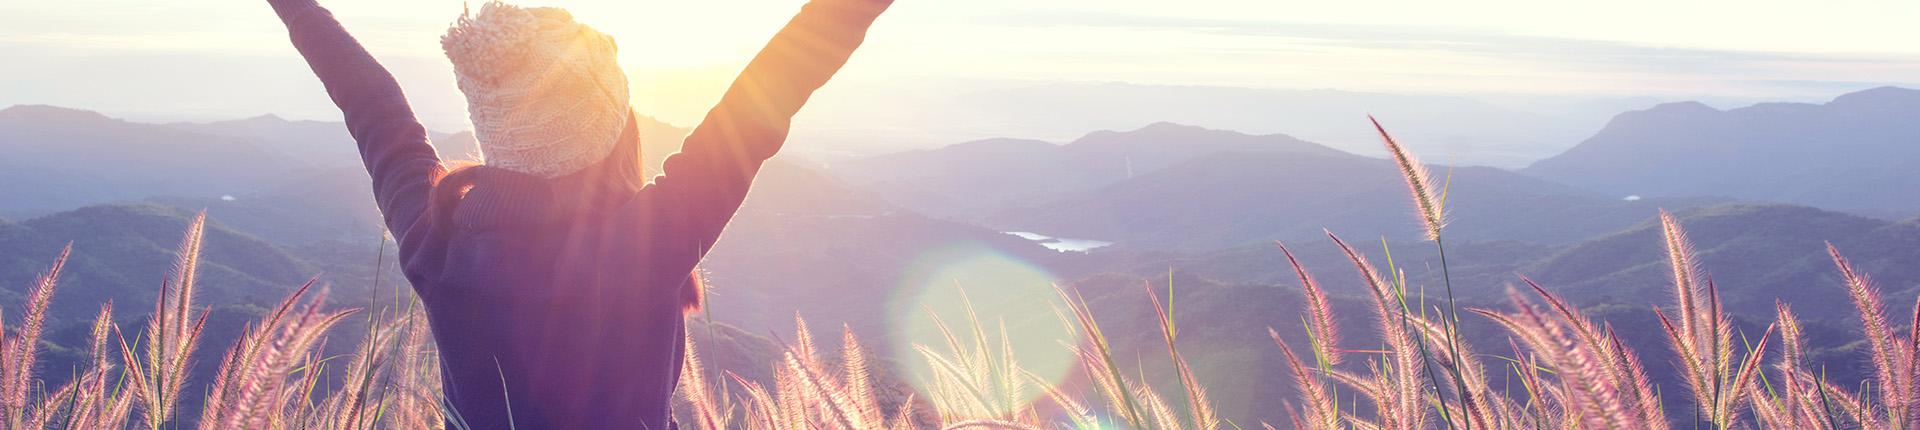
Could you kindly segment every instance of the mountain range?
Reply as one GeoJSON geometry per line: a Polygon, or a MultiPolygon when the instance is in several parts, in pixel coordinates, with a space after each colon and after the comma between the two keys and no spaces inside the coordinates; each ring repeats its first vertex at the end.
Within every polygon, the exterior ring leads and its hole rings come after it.
{"type": "Polygon", "coordinates": [[[1161,122],[1128,132],[1096,131],[1064,145],[1029,139],[992,139],[963,143],[937,149],[909,151],[834,164],[832,171],[850,183],[872,189],[890,201],[927,213],[967,218],[987,215],[1013,207],[1046,202],[1125,180],[1205,156],[1225,152],[1270,152],[1308,156],[1333,156],[1342,152],[1284,135],[1257,136],[1161,122]]]}
{"type": "Polygon", "coordinates": [[[47,213],[86,205],[139,199],[159,195],[186,195],[212,197],[245,193],[258,186],[278,181],[278,172],[293,168],[284,156],[252,145],[240,139],[202,134],[113,119],[93,112],[43,106],[15,106],[0,111],[0,147],[8,155],[0,160],[0,213],[12,215],[47,213]]]}
{"type": "Polygon", "coordinates": [[[1618,115],[1593,136],[1561,154],[1531,164],[1523,173],[1618,196],[1719,196],[1748,200],[1792,203],[1890,217],[1906,217],[1920,210],[1920,167],[1920,122],[1913,119],[1920,110],[1920,90],[1886,87],[1844,94],[1825,104],[1766,103],[1722,111],[1699,103],[1671,103],[1618,115]]]}
{"type": "MultiPolygon", "coordinates": [[[[286,120],[271,116],[210,123],[143,124],[118,120],[85,111],[27,105],[1,111],[0,131],[43,130],[31,138],[0,138],[0,150],[34,149],[9,160],[25,165],[59,166],[63,169],[3,171],[28,178],[0,185],[0,209],[32,224],[74,217],[67,209],[97,210],[101,202],[130,202],[177,211],[205,210],[216,225],[241,231],[281,253],[320,256],[305,272],[348,270],[371,273],[383,228],[353,142],[340,124],[286,120]],[[166,172],[120,174],[79,162],[57,149],[78,147],[109,165],[139,164],[144,157],[168,161],[166,172]],[[15,190],[60,183],[119,191],[113,196],[77,198],[62,192],[28,206],[15,190]],[[241,165],[202,181],[205,187],[174,186],[165,175],[183,175],[213,162],[241,165]],[[124,150],[128,142],[158,148],[190,148],[190,152],[124,150]],[[115,140],[130,135],[149,136],[139,141],[115,140]],[[207,160],[188,162],[175,159],[197,157],[207,160]],[[254,177],[277,177],[275,181],[258,181],[254,177]]],[[[839,179],[790,160],[775,159],[762,168],[755,188],[705,265],[716,289],[713,314],[728,316],[726,321],[757,332],[792,330],[792,313],[831,315],[878,315],[884,301],[846,301],[816,294],[817,285],[844,285],[851,294],[880,296],[909,277],[913,264],[939,263],[917,252],[941,244],[964,245],[983,253],[1005,254],[1036,261],[1072,260],[1075,256],[1052,251],[1036,243],[976,225],[938,219],[901,209],[876,194],[843,184],[839,179]]],[[[688,130],[644,118],[640,121],[648,169],[657,172],[660,161],[677,149],[688,130]]],[[[437,134],[434,141],[445,159],[472,150],[471,133],[437,134]]],[[[845,319],[862,331],[881,336],[884,317],[845,319]]],[[[22,266],[36,269],[45,261],[23,259],[22,266]]],[[[277,300],[280,291],[274,290],[262,300],[277,300]]],[[[179,234],[158,227],[152,234],[179,234]]],[[[356,278],[362,285],[372,277],[356,278]]]]}
{"type": "MultiPolygon", "coordinates": [[[[1062,145],[1038,141],[1003,139],[970,142],[935,150],[906,152],[833,165],[833,172],[854,184],[867,186],[891,201],[928,214],[1052,236],[1102,240],[1145,249],[1204,250],[1315,236],[1323,229],[1400,237],[1416,235],[1403,185],[1390,163],[1282,135],[1260,136],[1167,123],[1158,123],[1127,132],[1101,131],[1062,145]]],[[[1454,212],[1451,228],[1463,240],[1521,240],[1545,243],[1568,243],[1629,226],[1660,206],[1689,207],[1713,200],[1683,198],[1627,200],[1495,168],[1434,166],[1433,170],[1450,182],[1449,204],[1454,212]]]]}
{"type": "MultiPolygon", "coordinates": [[[[1254,135],[1166,122],[1131,130],[1093,132],[1064,144],[1024,139],[993,139],[827,164],[782,157],[765,165],[746,203],[703,266],[714,288],[708,317],[720,323],[702,335],[725,340],[709,350],[721,367],[764,365],[772,341],[759,333],[789,333],[798,312],[823,333],[843,323],[884,354],[898,358],[926,310],[952,317],[959,290],[987,310],[1045,305],[1055,283],[1085,296],[1119,348],[1150,379],[1171,378],[1143,287],[1177,303],[1179,325],[1194,328],[1179,340],[1228,417],[1240,422],[1274,421],[1285,376],[1264,328],[1299,334],[1297,282],[1272,242],[1285,241],[1333,293],[1346,327],[1370,325],[1358,278],[1321,230],[1330,229],[1406,277],[1409,287],[1435,298],[1443,284],[1431,242],[1423,241],[1393,163],[1280,134],[1254,135]],[[1011,231],[1114,242],[1086,252],[1056,252],[1011,231]]],[[[1671,209],[1692,234],[1703,269],[1713,277],[1742,330],[1757,333],[1778,297],[1806,318],[1815,360],[1829,362],[1834,380],[1859,377],[1857,332],[1824,245],[1830,241],[1886,289],[1889,303],[1910,303],[1920,291],[1913,248],[1920,245],[1920,222],[1902,202],[1897,169],[1920,158],[1899,148],[1920,91],[1879,89],[1846,95],[1824,105],[1766,105],[1723,111],[1699,105],[1668,105],[1622,114],[1577,148],[1523,170],[1435,165],[1431,171],[1447,185],[1449,274],[1464,307],[1504,307],[1503,292],[1525,274],[1617,325],[1628,343],[1650,358],[1662,351],[1650,310],[1668,297],[1656,213],[1671,209]],[[1794,151],[1835,147],[1798,157],[1820,169],[1794,167],[1794,151]],[[1712,175],[1746,175],[1752,186],[1712,175]],[[1720,166],[1721,159],[1749,163],[1753,168],[1720,166]]],[[[230,339],[241,323],[316,273],[335,286],[336,304],[365,302],[375,278],[397,280],[390,266],[380,273],[381,228],[350,140],[337,123],[290,121],[270,116],[214,123],[140,124],[71,109],[24,105],[0,111],[0,215],[0,284],[0,299],[18,303],[28,282],[69,240],[76,246],[70,274],[55,302],[52,343],[71,346],[100,301],[113,300],[121,309],[144,309],[171,261],[171,251],[192,211],[205,208],[211,218],[205,280],[216,315],[209,338],[230,339]]],[[[650,120],[644,130],[651,164],[675,150],[686,130],[650,120]]],[[[1044,333],[1059,326],[1044,309],[1005,322],[1013,333],[1044,333]]],[[[1461,327],[1490,352],[1505,347],[1495,328],[1473,319],[1461,327]]],[[[435,134],[443,153],[471,153],[471,136],[435,134]]],[[[1647,361],[1655,380],[1674,381],[1666,359],[1647,361]]],[[[1447,160],[1408,140],[1414,152],[1447,160]]],[[[1059,347],[1021,343],[1021,350],[1059,347]]]]}
{"type": "Polygon", "coordinates": [[[808,127],[796,130],[796,150],[826,149],[805,154],[833,163],[866,154],[935,147],[956,142],[1011,136],[1057,141],[1070,140],[1092,130],[1119,130],[1164,121],[1261,134],[1283,133],[1366,155],[1382,154],[1365,118],[1370,114],[1397,125],[1405,139],[1445,150],[1448,164],[1518,167],[1566,149],[1602,126],[1611,114],[1649,103],[1646,98],[1499,96],[1495,95],[1399,94],[1316,89],[1297,90],[1199,85],[1163,85],[1117,82],[1078,82],[963,81],[901,84],[849,82],[817,106],[809,104],[808,127]]]}

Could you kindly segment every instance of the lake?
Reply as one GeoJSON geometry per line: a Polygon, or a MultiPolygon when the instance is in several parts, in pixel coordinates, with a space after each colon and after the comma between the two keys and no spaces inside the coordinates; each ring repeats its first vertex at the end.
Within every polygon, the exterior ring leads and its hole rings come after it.
{"type": "Polygon", "coordinates": [[[1061,252],[1077,252],[1084,253],[1096,249],[1112,245],[1112,242],[1088,239],[1059,238],[1036,233],[1019,231],[1009,231],[1004,233],[1020,237],[1040,244],[1050,249],[1061,252]]]}

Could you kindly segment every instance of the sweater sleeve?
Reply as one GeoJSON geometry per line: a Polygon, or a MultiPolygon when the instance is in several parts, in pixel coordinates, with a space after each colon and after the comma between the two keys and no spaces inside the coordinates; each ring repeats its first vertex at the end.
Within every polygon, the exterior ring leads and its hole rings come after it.
{"type": "Polygon", "coordinates": [[[347,128],[356,142],[372,181],[375,198],[390,231],[406,253],[410,235],[424,233],[413,228],[424,220],[433,178],[443,172],[440,161],[429,142],[426,130],[417,120],[397,82],[328,12],[313,0],[268,0],[287,28],[294,45],[323,84],[332,101],[343,113],[347,128]]]}
{"type": "Polygon", "coordinates": [[[673,203],[671,207],[639,208],[635,210],[670,211],[658,214],[674,238],[695,242],[672,241],[662,244],[682,250],[697,250],[696,256],[704,254],[745,199],[750,184],[763,163],[780,149],[788,134],[791,119],[815,90],[824,85],[845,63],[861,43],[870,24],[891,4],[891,0],[814,0],[808,3],[750,62],[703,121],[686,139],[681,151],[667,158],[652,187],[673,203]]]}

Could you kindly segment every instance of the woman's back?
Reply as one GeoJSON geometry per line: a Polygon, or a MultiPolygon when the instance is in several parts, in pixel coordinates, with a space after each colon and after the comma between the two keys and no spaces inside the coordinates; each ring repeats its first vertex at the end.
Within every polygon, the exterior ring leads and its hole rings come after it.
{"type": "MultiPolygon", "coordinates": [[[[690,274],[742,202],[758,168],[784,144],[792,115],[844,64],[889,0],[817,0],[807,5],[749,65],[651,184],[638,189],[604,184],[604,175],[574,175],[585,156],[591,164],[638,163],[637,157],[612,156],[603,121],[586,121],[579,133],[550,109],[625,104],[624,79],[603,63],[611,61],[611,40],[569,22],[527,25],[523,19],[475,19],[538,30],[538,37],[516,37],[512,31],[476,31],[478,41],[508,43],[556,42],[563,45],[529,51],[560,55],[591,54],[602,66],[566,68],[590,79],[557,86],[500,77],[482,61],[460,56],[475,52],[520,55],[521,51],[455,41],[447,43],[477,123],[484,151],[508,157],[448,176],[393,78],[314,0],[269,0],[289,28],[293,41],[344,114],[372,178],[376,199],[397,242],[406,275],[426,307],[441,359],[450,421],[459,428],[663,428],[671,425],[669,401],[677,382],[684,343],[683,304],[693,301],[690,274]],[[565,50],[570,33],[601,49],[565,50]],[[568,145],[556,156],[541,145],[568,145]],[[523,114],[515,109],[548,109],[543,114],[523,114]],[[560,100],[548,90],[571,94],[560,100]]],[[[627,121],[618,144],[639,147],[630,112],[618,112],[627,121]]],[[[517,12],[518,8],[490,3],[481,11],[517,12]]],[[[533,14],[537,19],[571,19],[552,11],[533,14]]]]}
{"type": "MultiPolygon", "coordinates": [[[[522,428],[638,428],[635,423],[661,429],[669,417],[666,406],[676,384],[684,335],[680,310],[694,261],[688,258],[662,258],[646,239],[673,235],[660,228],[663,216],[644,209],[629,211],[567,202],[609,198],[579,193],[593,188],[483,167],[474,185],[439,233],[425,236],[416,256],[407,262],[406,273],[422,295],[443,363],[443,385],[450,405],[469,423],[505,423],[509,417],[522,428]]],[[[617,203],[639,206],[654,203],[653,190],[642,190],[617,203]]]]}

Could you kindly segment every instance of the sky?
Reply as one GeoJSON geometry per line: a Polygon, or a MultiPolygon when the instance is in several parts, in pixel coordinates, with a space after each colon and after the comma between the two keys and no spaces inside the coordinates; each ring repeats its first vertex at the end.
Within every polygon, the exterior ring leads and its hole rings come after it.
{"type": "MultiPolygon", "coordinates": [[[[844,109],[802,117],[852,117],[915,106],[874,106],[870,92],[927,94],[1030,83],[1093,82],[1294,90],[1321,89],[1384,93],[1524,97],[1822,101],[1844,92],[1884,85],[1920,86],[1920,1],[1907,0],[1833,0],[1817,2],[1772,0],[1621,0],[1602,2],[1499,0],[1412,1],[1138,0],[899,0],[871,31],[867,45],[816,101],[844,109]]],[[[264,1],[206,0],[8,0],[0,5],[0,104],[36,103],[92,109],[131,118],[201,120],[275,113],[288,118],[338,120],[264,1]]],[[[521,4],[560,6],[619,40],[639,111],[678,124],[694,123],[749,57],[802,4],[802,0],[538,0],[521,4]]],[[[400,78],[430,128],[464,129],[464,108],[437,40],[466,4],[456,0],[328,0],[323,2],[400,78]]]]}

